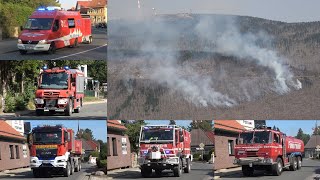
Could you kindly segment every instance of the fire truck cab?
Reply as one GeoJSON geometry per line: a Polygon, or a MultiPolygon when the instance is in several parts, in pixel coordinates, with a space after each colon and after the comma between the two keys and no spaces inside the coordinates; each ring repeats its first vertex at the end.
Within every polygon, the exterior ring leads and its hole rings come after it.
{"type": "Polygon", "coordinates": [[[21,54],[25,54],[29,51],[46,51],[50,54],[54,53],[58,48],[62,48],[67,46],[72,47],[76,47],[80,43],[92,43],[91,24],[90,17],[87,15],[81,15],[79,11],[64,11],[59,7],[48,7],[46,8],[40,8],[35,11],[29,18],[25,26],[20,28],[22,31],[19,37],[17,46],[21,54]]]}
{"type": "Polygon", "coordinates": [[[191,166],[192,156],[190,152],[191,136],[189,132],[175,125],[152,125],[148,126],[143,126],[141,127],[139,140],[140,154],[138,158],[139,163],[142,177],[150,177],[152,174],[152,170],[155,170],[156,175],[161,176],[163,170],[169,169],[173,170],[174,176],[179,177],[182,173],[183,169],[185,173],[189,173],[191,170],[191,166]]]}
{"type": "Polygon", "coordinates": [[[266,170],[277,176],[281,175],[283,169],[288,168],[293,171],[301,169],[302,163],[302,155],[304,151],[304,144],[301,140],[288,136],[281,132],[277,130],[273,130],[269,127],[263,127],[258,129],[244,131],[239,134],[239,138],[237,140],[237,144],[235,147],[235,157],[234,164],[242,166],[242,171],[244,176],[253,176],[254,170],[266,170]]]}
{"type": "Polygon", "coordinates": [[[75,140],[74,130],[65,128],[61,125],[45,125],[33,128],[32,132],[28,136],[28,142],[30,146],[31,159],[30,160],[30,166],[33,171],[34,177],[47,176],[53,174],[61,174],[67,177],[81,170],[81,159],[83,154],[82,149],[82,144],[81,140],[75,140]]]}
{"type": "Polygon", "coordinates": [[[54,113],[57,112],[62,112],[69,117],[73,112],[78,113],[83,105],[84,96],[85,76],[83,72],[77,69],[71,69],[67,66],[61,68],[57,67],[49,69],[44,65],[43,70],[40,74],[38,81],[38,85],[35,96],[36,115],[42,115],[46,112],[54,113]]]}

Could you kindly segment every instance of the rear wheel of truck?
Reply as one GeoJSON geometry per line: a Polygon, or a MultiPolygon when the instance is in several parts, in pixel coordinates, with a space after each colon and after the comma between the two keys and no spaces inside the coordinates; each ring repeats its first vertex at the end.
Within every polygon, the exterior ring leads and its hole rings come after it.
{"type": "Polygon", "coordinates": [[[244,176],[248,176],[249,177],[253,176],[254,172],[254,168],[252,167],[247,166],[249,165],[243,165],[242,168],[242,172],[244,176]]]}
{"type": "Polygon", "coordinates": [[[75,165],[73,161],[69,164],[71,164],[71,169],[70,174],[72,175],[74,173],[75,169],[75,165]]]}
{"type": "Polygon", "coordinates": [[[173,170],[174,176],[176,177],[180,177],[182,173],[182,162],[180,158],[179,160],[179,165],[174,167],[173,170]]]}
{"type": "Polygon", "coordinates": [[[297,158],[295,157],[292,158],[293,161],[289,168],[291,171],[296,171],[297,169],[297,158]]]}
{"type": "Polygon", "coordinates": [[[80,112],[82,105],[81,106],[82,102],[82,101],[81,98],[79,103],[81,104],[77,107],[79,108],[74,109],[75,114],[76,113],[80,113],[80,112]]]}
{"type": "Polygon", "coordinates": [[[79,172],[80,170],[80,163],[79,161],[75,168],[75,172],[79,172]]]}
{"type": "Polygon", "coordinates": [[[38,116],[42,116],[44,114],[44,110],[40,109],[36,109],[36,115],[38,116]]]}
{"type": "Polygon", "coordinates": [[[189,158],[187,158],[186,161],[186,167],[184,168],[184,172],[187,173],[189,173],[191,170],[191,163],[189,162],[191,162],[189,158]]]}
{"type": "Polygon", "coordinates": [[[28,52],[25,50],[19,50],[19,51],[21,55],[24,55],[28,52]]]}
{"type": "Polygon", "coordinates": [[[65,115],[67,116],[71,116],[73,109],[73,104],[71,99],[69,99],[69,101],[65,110],[65,115]]]}
{"type": "Polygon", "coordinates": [[[70,163],[68,160],[66,168],[63,170],[64,175],[65,177],[69,177],[71,173],[70,163]]]}
{"type": "Polygon", "coordinates": [[[51,42],[49,49],[47,52],[49,54],[54,54],[56,51],[56,47],[54,42],[51,42]]]}
{"type": "Polygon", "coordinates": [[[37,169],[33,169],[33,175],[35,178],[39,178],[40,176],[40,171],[37,169]]]}
{"type": "Polygon", "coordinates": [[[145,177],[143,178],[147,177],[151,177],[152,173],[152,169],[148,167],[142,167],[141,169],[141,173],[142,177],[145,177]]]}
{"type": "Polygon", "coordinates": [[[273,174],[277,176],[280,176],[283,170],[283,166],[282,159],[281,158],[277,158],[276,162],[277,162],[273,167],[273,174]]]}
{"type": "Polygon", "coordinates": [[[91,44],[93,41],[92,35],[91,37],[90,35],[88,43],[91,44]]]}
{"type": "Polygon", "coordinates": [[[302,160],[300,156],[298,156],[297,159],[297,169],[300,170],[302,166],[302,160]]]}

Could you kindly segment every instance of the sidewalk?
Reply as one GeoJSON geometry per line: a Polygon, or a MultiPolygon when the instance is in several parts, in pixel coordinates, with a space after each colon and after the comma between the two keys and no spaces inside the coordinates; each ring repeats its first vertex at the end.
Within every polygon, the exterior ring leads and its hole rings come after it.
{"type": "Polygon", "coordinates": [[[0,54],[4,54],[5,53],[18,51],[17,44],[17,39],[15,38],[10,38],[12,39],[8,39],[0,40],[0,54]]]}
{"type": "Polygon", "coordinates": [[[107,179],[109,180],[120,177],[129,175],[134,172],[140,173],[140,169],[138,168],[127,168],[123,169],[119,169],[108,171],[107,172],[107,179]]]}
{"type": "Polygon", "coordinates": [[[233,167],[235,168],[222,169],[216,170],[214,173],[214,178],[212,179],[220,179],[221,177],[228,176],[235,174],[241,173],[241,167],[233,167]]]}
{"type": "Polygon", "coordinates": [[[30,173],[31,173],[31,168],[19,168],[17,169],[9,170],[1,171],[0,174],[0,180],[1,178],[10,177],[19,176],[19,173],[21,177],[21,174],[30,173]]]}
{"type": "Polygon", "coordinates": [[[84,105],[96,104],[107,103],[107,99],[102,99],[99,101],[95,101],[83,102],[83,106],[84,105]]]}

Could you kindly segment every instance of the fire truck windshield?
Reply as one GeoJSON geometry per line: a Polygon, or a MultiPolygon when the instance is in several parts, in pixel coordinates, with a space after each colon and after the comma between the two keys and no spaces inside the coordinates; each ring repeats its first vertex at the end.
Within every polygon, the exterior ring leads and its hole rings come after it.
{"type": "Polygon", "coordinates": [[[140,142],[141,141],[173,141],[173,129],[143,129],[141,136],[140,142]]]}
{"type": "Polygon", "coordinates": [[[240,134],[240,139],[239,144],[246,144],[259,143],[263,144],[266,143],[270,143],[270,136],[271,132],[267,131],[257,131],[253,132],[253,131],[251,132],[245,132],[240,134]]]}
{"type": "Polygon", "coordinates": [[[38,86],[42,89],[50,89],[48,88],[57,89],[68,89],[68,77],[69,77],[67,73],[44,73],[41,75],[41,79],[40,86],[38,86]]]}
{"type": "Polygon", "coordinates": [[[62,140],[62,133],[61,131],[57,131],[55,132],[37,132],[33,133],[33,140],[34,144],[61,144],[62,140]]]}
{"type": "Polygon", "coordinates": [[[29,18],[27,22],[24,28],[24,29],[33,30],[50,30],[52,26],[53,20],[53,18],[29,18]]]}

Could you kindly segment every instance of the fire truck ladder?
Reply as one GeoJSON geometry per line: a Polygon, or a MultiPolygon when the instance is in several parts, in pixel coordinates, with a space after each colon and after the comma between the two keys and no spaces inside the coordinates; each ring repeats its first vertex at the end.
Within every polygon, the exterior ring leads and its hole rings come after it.
{"type": "Polygon", "coordinates": [[[283,137],[282,142],[283,156],[284,166],[286,166],[286,161],[288,161],[289,163],[286,150],[286,143],[285,145],[286,140],[286,136],[284,133],[283,137]]]}

